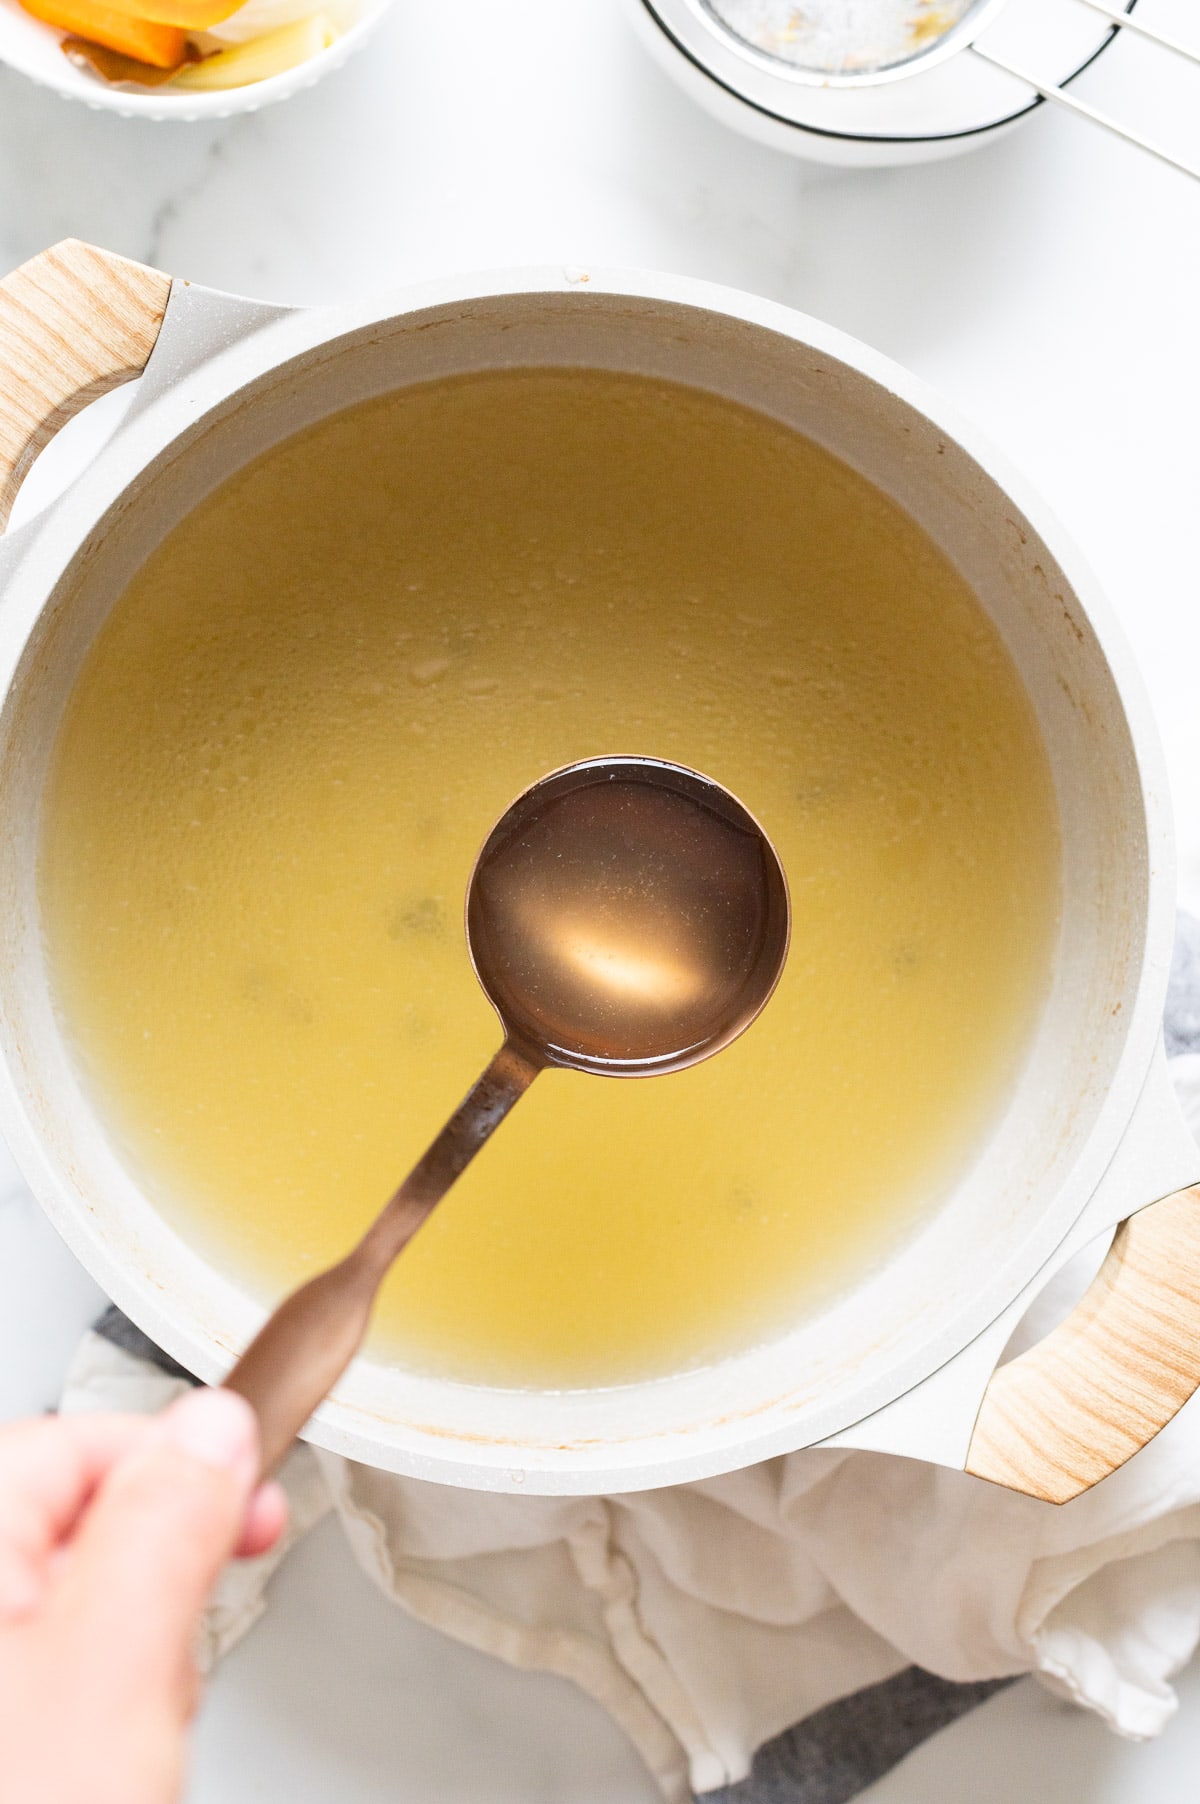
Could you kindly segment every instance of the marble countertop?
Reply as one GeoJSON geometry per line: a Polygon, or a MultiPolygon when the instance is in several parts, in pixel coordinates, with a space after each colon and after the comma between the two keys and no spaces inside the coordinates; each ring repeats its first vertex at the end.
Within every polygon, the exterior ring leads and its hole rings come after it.
{"type": "MultiPolygon", "coordinates": [[[[1176,807],[1182,899],[1200,912],[1200,438],[1200,187],[1048,108],[1007,139],[949,162],[909,170],[840,172],[795,162],[735,137],[694,108],[647,59],[614,0],[397,0],[372,44],[343,70],[280,108],[218,124],[159,126],[85,112],[0,69],[0,269],[71,233],[214,286],[286,302],[319,303],[449,270],[538,262],[651,266],[712,278],[796,305],[855,334],[919,372],[976,419],[1038,486],[1090,556],[1133,642],[1162,727],[1176,807]]],[[[278,1581],[271,1612],[217,1675],[201,1726],[190,1804],[246,1804],[263,1797],[379,1804],[651,1804],[656,1794],[618,1733],[591,1703],[554,1679],[510,1672],[405,1620],[373,1593],[328,1525],[300,1550],[278,1581]]],[[[877,1804],[971,1796],[975,1803],[1191,1804],[1200,1749],[1200,1674],[1184,1675],[1180,1716],[1157,1745],[1132,1748],[1027,1683],[997,1698],[920,1751],[868,1795],[877,1804]]],[[[51,1403],[73,1342],[100,1302],[5,1162],[0,1169],[0,1418],[51,1403]]],[[[1082,93],[1200,158],[1200,76],[1128,42],[1088,73],[1082,93]]],[[[1144,0],[1139,14],[1183,33],[1196,30],[1194,0],[1144,0]]]]}

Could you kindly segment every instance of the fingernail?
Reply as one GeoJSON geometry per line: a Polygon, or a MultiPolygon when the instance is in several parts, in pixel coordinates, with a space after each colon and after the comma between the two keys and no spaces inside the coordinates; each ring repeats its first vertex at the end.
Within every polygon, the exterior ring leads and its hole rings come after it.
{"type": "Polygon", "coordinates": [[[194,1390],[172,1405],[158,1421],[159,1440],[211,1467],[236,1472],[249,1482],[255,1475],[257,1463],[257,1428],[252,1410],[242,1398],[227,1390],[207,1387],[194,1390]]]}

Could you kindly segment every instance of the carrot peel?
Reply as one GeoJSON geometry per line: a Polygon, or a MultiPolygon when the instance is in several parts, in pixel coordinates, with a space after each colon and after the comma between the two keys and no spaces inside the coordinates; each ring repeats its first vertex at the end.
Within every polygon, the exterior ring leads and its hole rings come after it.
{"type": "Polygon", "coordinates": [[[92,41],[136,61],[159,68],[173,69],[185,62],[186,38],[182,28],[134,17],[99,4],[94,0],[19,0],[23,8],[33,16],[72,35],[92,41]]]}
{"type": "Polygon", "coordinates": [[[230,18],[243,4],[245,0],[108,0],[112,8],[150,22],[176,26],[188,32],[206,31],[230,18]]]}

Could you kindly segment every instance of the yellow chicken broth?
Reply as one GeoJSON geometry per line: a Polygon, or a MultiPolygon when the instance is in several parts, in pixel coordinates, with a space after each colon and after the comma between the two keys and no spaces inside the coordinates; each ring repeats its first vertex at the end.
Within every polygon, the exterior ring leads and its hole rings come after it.
{"type": "Polygon", "coordinates": [[[772,833],[792,886],[793,950],[777,996],[743,1040],[691,1072],[631,1082],[558,1072],[543,1075],[400,1260],[377,1311],[375,1351],[413,1367],[489,1383],[568,1386],[625,1381],[712,1361],[801,1319],[892,1253],[935,1208],[1002,1104],[1034,1022],[1056,932],[1059,850],[1051,777],[1030,704],[996,630],[960,576],[910,517],[830,454],[770,419],[695,390],[609,373],[519,370],[441,381],[361,405],[301,433],[235,476],[171,532],[128,587],[90,650],[61,727],[42,824],[41,903],[57,990],[84,1075],[125,1155],[169,1219],[267,1301],[346,1250],[484,1065],[500,1036],[464,951],[463,889],[482,836],[514,795],[554,765],[607,752],[637,752],[697,766],[732,789],[772,833]]]}

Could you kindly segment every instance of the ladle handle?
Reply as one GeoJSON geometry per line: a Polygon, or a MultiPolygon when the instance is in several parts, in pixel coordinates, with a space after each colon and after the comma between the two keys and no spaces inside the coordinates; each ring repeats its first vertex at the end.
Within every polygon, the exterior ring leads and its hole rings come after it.
{"type": "Polygon", "coordinates": [[[225,1385],[245,1397],[259,1417],[262,1473],[274,1471],[311,1415],[348,1366],[365,1338],[376,1294],[390,1266],[543,1067],[535,1056],[509,1040],[503,1046],[349,1256],[294,1291],[272,1314],[228,1375],[225,1385]]]}
{"type": "Polygon", "coordinates": [[[142,374],[157,341],[173,282],[168,275],[78,240],[65,240],[27,261],[0,282],[0,532],[5,526],[20,484],[35,458],[62,425],[91,400],[142,374]]]}

